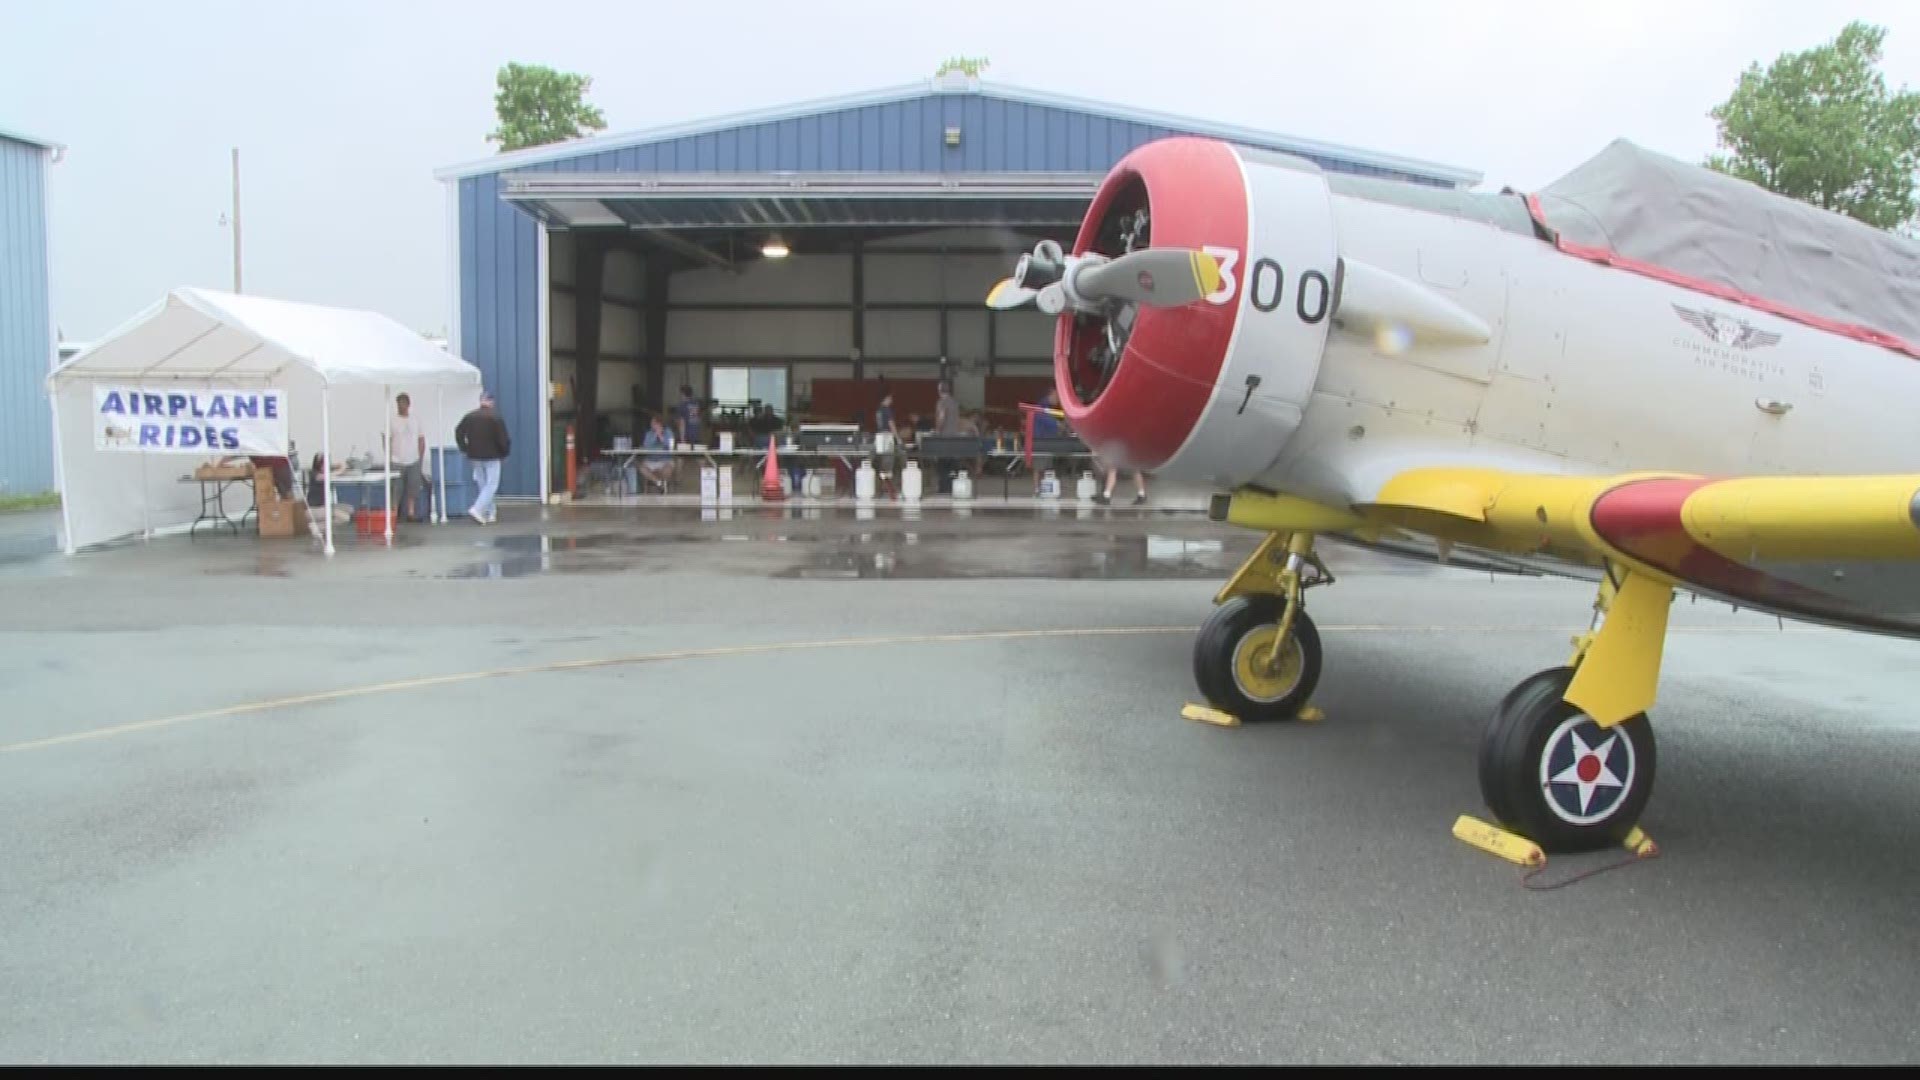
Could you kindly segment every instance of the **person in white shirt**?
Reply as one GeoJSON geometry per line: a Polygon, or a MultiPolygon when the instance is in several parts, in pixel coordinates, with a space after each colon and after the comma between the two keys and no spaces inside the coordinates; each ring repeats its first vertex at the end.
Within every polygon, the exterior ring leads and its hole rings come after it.
{"type": "Polygon", "coordinates": [[[402,498],[403,520],[419,520],[416,510],[416,501],[425,487],[423,461],[425,449],[424,435],[416,418],[410,412],[410,397],[402,392],[395,399],[398,414],[391,420],[389,458],[391,465],[401,473],[404,485],[402,498]]]}

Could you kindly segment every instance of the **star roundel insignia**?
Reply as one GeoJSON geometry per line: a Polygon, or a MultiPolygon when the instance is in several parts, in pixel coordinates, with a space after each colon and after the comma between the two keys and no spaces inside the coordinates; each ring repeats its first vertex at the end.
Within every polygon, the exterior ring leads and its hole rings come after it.
{"type": "Polygon", "coordinates": [[[1618,809],[1632,789],[1637,773],[1632,743],[1620,730],[1609,731],[1584,715],[1574,715],[1563,722],[1550,734],[1541,757],[1540,779],[1547,805],[1556,816],[1573,825],[1590,825],[1606,820],[1618,809]]]}

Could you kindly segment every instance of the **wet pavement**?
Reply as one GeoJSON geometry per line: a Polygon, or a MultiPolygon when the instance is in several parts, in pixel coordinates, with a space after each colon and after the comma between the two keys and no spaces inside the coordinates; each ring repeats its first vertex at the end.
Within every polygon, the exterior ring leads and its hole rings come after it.
{"type": "Polygon", "coordinates": [[[1240,562],[1258,540],[1249,533],[1208,522],[1199,511],[1093,507],[1035,508],[907,507],[824,507],[612,509],[509,507],[495,526],[480,526],[466,520],[402,527],[392,543],[340,533],[331,559],[309,538],[269,541],[208,535],[125,541],[67,556],[58,551],[57,516],[48,527],[0,537],[0,576],[79,576],[151,573],[284,577],[361,575],[463,579],[569,574],[712,572],[758,577],[825,579],[1051,578],[1138,579],[1219,579],[1240,562]]]}
{"type": "Polygon", "coordinates": [[[1009,515],[999,520],[922,519],[917,521],[789,520],[739,522],[705,531],[629,529],[499,537],[468,542],[468,553],[480,556],[448,568],[446,577],[509,577],[553,573],[666,572],[695,566],[779,578],[835,579],[1044,578],[1222,578],[1254,545],[1245,536],[1227,536],[1218,528],[1135,519],[1074,526],[1009,515]]]}
{"type": "MultiPolygon", "coordinates": [[[[1217,728],[1190,723],[1192,634],[1222,576],[1255,539],[1185,512],[858,513],[637,511],[512,507],[497,525],[406,528],[395,546],[347,539],[330,559],[303,540],[169,539],[69,557],[24,551],[0,563],[0,935],[0,1060],[24,1062],[1328,1062],[1900,1062],[1919,1058],[1920,934],[1908,910],[1920,883],[1920,722],[1910,707],[1916,643],[1812,629],[1681,600],[1655,714],[1661,780],[1644,822],[1663,854],[1547,893],[1523,890],[1518,870],[1455,842],[1452,821],[1480,808],[1474,766],[1487,712],[1511,684],[1558,662],[1589,616],[1590,590],[1576,583],[1433,568],[1329,546],[1339,582],[1311,597],[1327,653],[1319,723],[1217,728]]],[[[1612,861],[1604,854],[1553,860],[1550,882],[1612,861]]]]}

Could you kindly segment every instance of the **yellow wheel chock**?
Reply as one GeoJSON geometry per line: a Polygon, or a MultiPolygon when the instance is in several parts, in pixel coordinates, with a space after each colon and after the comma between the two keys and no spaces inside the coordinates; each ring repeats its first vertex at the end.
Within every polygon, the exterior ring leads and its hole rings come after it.
{"type": "Polygon", "coordinates": [[[1183,709],[1181,714],[1184,718],[1225,727],[1241,726],[1241,722],[1239,718],[1229,713],[1198,704],[1189,703],[1183,709]]]}
{"type": "MultiPolygon", "coordinates": [[[[1521,866],[1536,870],[1544,868],[1548,858],[1536,843],[1518,834],[1463,813],[1455,822],[1452,830],[1455,837],[1479,849],[1521,866]]],[[[1621,844],[1636,859],[1652,858],[1659,854],[1658,845],[1640,827],[1634,826],[1621,844]]]]}
{"type": "MultiPolygon", "coordinates": [[[[1200,704],[1188,703],[1182,710],[1181,714],[1183,718],[1225,727],[1241,726],[1241,720],[1232,714],[1200,704]]],[[[1302,722],[1315,723],[1325,719],[1325,711],[1316,706],[1310,704],[1301,707],[1295,718],[1302,722]]]]}

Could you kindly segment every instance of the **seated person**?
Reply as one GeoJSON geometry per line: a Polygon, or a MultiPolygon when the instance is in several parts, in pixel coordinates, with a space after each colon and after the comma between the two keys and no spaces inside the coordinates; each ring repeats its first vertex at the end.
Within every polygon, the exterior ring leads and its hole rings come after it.
{"type": "MultiPolygon", "coordinates": [[[[310,508],[323,511],[326,503],[326,476],[329,472],[336,475],[348,471],[344,464],[335,464],[328,470],[325,454],[315,453],[306,481],[306,502],[310,508]]],[[[349,524],[353,519],[352,508],[344,505],[336,492],[334,501],[333,518],[335,526],[349,524]]],[[[321,523],[317,515],[309,515],[310,532],[320,536],[321,523]]]]}
{"type": "Polygon", "coordinates": [[[763,403],[758,412],[752,415],[748,421],[748,430],[754,437],[756,446],[764,446],[769,437],[780,430],[782,423],[769,404],[763,403]]]}
{"type": "MultiPolygon", "coordinates": [[[[640,460],[640,470],[648,481],[664,489],[667,481],[673,474],[676,463],[674,457],[661,455],[648,455],[640,460]]],[[[672,441],[660,417],[654,416],[650,422],[649,428],[642,440],[642,448],[652,450],[671,450],[672,441]]]]}

